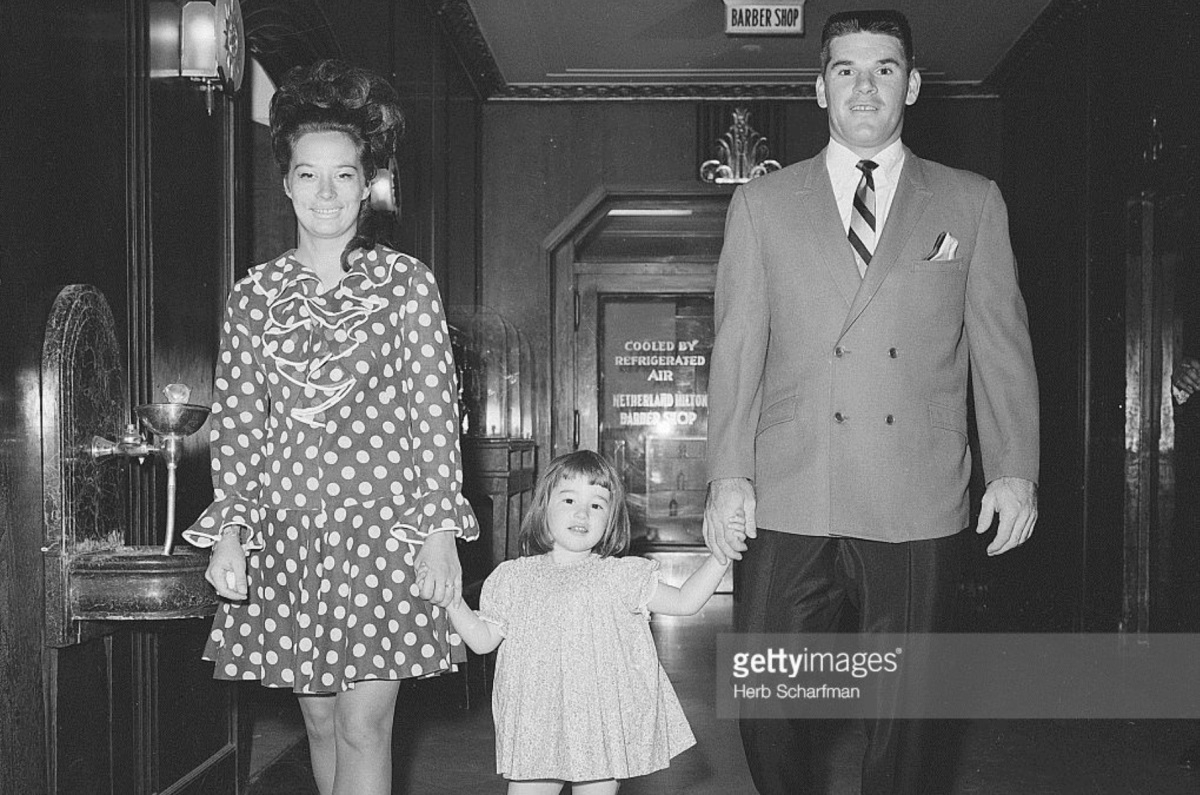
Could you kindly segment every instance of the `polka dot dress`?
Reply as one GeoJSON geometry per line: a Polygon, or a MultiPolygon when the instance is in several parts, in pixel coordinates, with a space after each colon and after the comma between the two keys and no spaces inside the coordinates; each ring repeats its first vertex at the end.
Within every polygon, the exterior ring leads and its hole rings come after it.
{"type": "Polygon", "coordinates": [[[461,493],[462,476],[453,360],[437,287],[428,268],[410,257],[382,247],[352,256],[351,267],[338,286],[322,294],[318,277],[289,254],[256,268],[234,287],[228,302],[216,372],[211,444],[215,500],[183,537],[198,546],[212,546],[224,526],[240,525],[247,554],[249,600],[221,605],[204,656],[215,663],[217,679],[260,679],[264,685],[308,693],[344,691],[360,680],[420,677],[451,670],[466,655],[444,612],[419,597],[413,564],[423,539],[432,531],[448,531],[469,539],[478,534],[475,518],[461,493]]]}

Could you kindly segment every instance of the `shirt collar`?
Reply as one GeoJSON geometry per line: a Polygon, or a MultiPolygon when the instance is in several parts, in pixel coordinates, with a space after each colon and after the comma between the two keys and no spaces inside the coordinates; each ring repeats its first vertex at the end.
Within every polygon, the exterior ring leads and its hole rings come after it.
{"type": "MultiPolygon", "coordinates": [[[[860,175],[857,164],[862,158],[841,143],[831,138],[826,149],[826,164],[830,175],[852,175],[856,183],[860,175]]],[[[905,156],[905,150],[899,138],[871,158],[878,166],[874,172],[877,182],[881,180],[887,183],[894,183],[905,156]]]]}

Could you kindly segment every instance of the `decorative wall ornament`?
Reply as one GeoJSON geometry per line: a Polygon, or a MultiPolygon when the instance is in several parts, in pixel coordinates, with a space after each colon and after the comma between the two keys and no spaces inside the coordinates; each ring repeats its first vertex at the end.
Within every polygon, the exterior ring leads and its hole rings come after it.
{"type": "Polygon", "coordinates": [[[732,124],[717,142],[718,157],[704,161],[700,167],[700,176],[703,181],[718,184],[740,184],[783,167],[778,161],[769,158],[768,140],[750,125],[751,110],[745,106],[735,106],[732,110],[732,124]]]}

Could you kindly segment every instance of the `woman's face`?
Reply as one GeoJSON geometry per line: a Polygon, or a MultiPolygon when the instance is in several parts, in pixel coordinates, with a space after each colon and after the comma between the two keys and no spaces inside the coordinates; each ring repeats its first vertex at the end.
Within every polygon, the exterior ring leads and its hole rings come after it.
{"type": "Polygon", "coordinates": [[[307,237],[311,239],[348,242],[355,232],[361,203],[369,194],[369,185],[362,168],[357,149],[352,138],[342,131],[309,132],[298,138],[293,147],[291,164],[284,180],[284,191],[292,201],[300,229],[301,243],[307,237]]]}

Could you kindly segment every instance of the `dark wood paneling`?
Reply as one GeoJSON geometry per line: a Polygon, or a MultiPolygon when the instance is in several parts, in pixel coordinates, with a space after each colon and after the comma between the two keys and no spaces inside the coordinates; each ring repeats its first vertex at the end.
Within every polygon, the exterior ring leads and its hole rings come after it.
{"type": "Polygon", "coordinates": [[[5,717],[0,722],[0,794],[17,795],[44,790],[45,763],[43,683],[42,636],[44,605],[41,590],[42,496],[40,418],[37,403],[42,327],[54,294],[38,289],[19,295],[6,279],[0,289],[0,335],[5,341],[0,347],[0,709],[5,717]]]}
{"type": "MultiPolygon", "coordinates": [[[[0,711],[0,794],[47,792],[47,753],[58,730],[47,714],[45,686],[52,686],[59,668],[44,647],[41,548],[43,529],[40,454],[41,419],[38,401],[42,336],[51,301],[62,285],[87,281],[101,287],[117,317],[119,335],[125,332],[125,262],[126,236],[124,75],[126,59],[125,4],[66,0],[50,4],[15,0],[0,7],[0,94],[6,111],[0,115],[0,151],[4,152],[6,178],[0,188],[0,206],[7,221],[0,228],[0,297],[4,344],[0,349],[0,535],[0,711]]],[[[98,678],[92,676],[103,656],[101,647],[91,649],[88,663],[78,668],[69,660],[63,675],[87,680],[87,692],[65,703],[102,719],[91,725],[86,750],[68,756],[80,769],[99,773],[94,785],[74,790],[103,792],[107,777],[107,688],[102,664],[98,678]]]]}
{"type": "Polygon", "coordinates": [[[296,230],[295,215],[290,201],[283,190],[283,180],[273,158],[269,129],[261,124],[254,124],[249,133],[251,145],[249,183],[251,221],[249,230],[251,255],[248,261],[237,263],[235,278],[241,278],[253,266],[267,261],[296,246],[296,230]]]}
{"type": "MultiPolygon", "coordinates": [[[[1130,231],[1126,222],[1126,201],[1151,183],[1153,175],[1143,162],[1151,116],[1157,113],[1165,141],[1173,140],[1179,151],[1197,151],[1193,122],[1200,96],[1193,73],[1178,67],[1196,47],[1197,13],[1194,3],[1166,0],[1137,4],[1104,0],[1086,3],[1055,2],[1052,23],[1038,26],[1039,43],[1005,71],[1003,83],[1005,186],[1041,379],[1043,448],[1042,518],[1030,552],[994,567],[995,607],[1038,627],[1113,630],[1123,624],[1123,562],[1126,552],[1122,528],[1126,479],[1126,252],[1130,231]]],[[[1163,585],[1173,564],[1157,538],[1152,579],[1163,585]]],[[[1149,597],[1161,613],[1150,622],[1167,630],[1174,607],[1161,591],[1149,597]]]]}
{"type": "Polygon", "coordinates": [[[116,787],[111,755],[114,737],[111,731],[113,712],[110,689],[110,661],[107,641],[101,639],[87,643],[47,652],[48,670],[53,672],[55,684],[56,714],[51,727],[57,751],[50,773],[49,792],[66,793],[95,793],[99,795],[114,795],[123,791],[116,787]]]}
{"type": "MultiPolygon", "coordinates": [[[[1089,103],[1086,112],[1087,135],[1077,141],[1087,151],[1087,172],[1073,177],[1089,184],[1085,236],[1087,311],[1086,345],[1084,355],[1086,401],[1084,492],[1085,496],[1083,627],[1098,630],[1115,630],[1121,620],[1123,542],[1121,535],[1124,487],[1125,405],[1125,271],[1122,239],[1125,233],[1125,195],[1132,147],[1130,139],[1130,94],[1114,91],[1111,81],[1117,79],[1131,53],[1112,13],[1112,3],[1101,11],[1089,14],[1077,32],[1084,33],[1082,46],[1095,53],[1092,57],[1082,56],[1070,70],[1084,73],[1089,103]],[[1122,55],[1113,61],[1104,55],[1118,52],[1122,55]]],[[[1027,136],[1021,145],[1032,145],[1027,136]]]]}
{"type": "MultiPolygon", "coordinates": [[[[212,678],[212,664],[201,659],[210,624],[208,618],[185,621],[160,622],[155,629],[158,645],[156,661],[160,675],[157,703],[160,717],[157,740],[159,751],[159,780],[165,783],[178,781],[198,770],[213,767],[227,771],[219,776],[226,779],[229,769],[235,767],[237,755],[235,744],[236,715],[235,702],[236,688],[212,678]],[[171,720],[170,716],[186,716],[186,720],[171,720]],[[206,742],[197,742],[197,738],[204,738],[206,742]]],[[[231,791],[197,789],[196,792],[227,792],[231,791]]]]}
{"type": "Polygon", "coordinates": [[[445,304],[473,306],[480,303],[479,280],[479,264],[481,259],[479,217],[482,193],[481,189],[480,144],[482,139],[480,103],[472,97],[451,95],[446,102],[446,125],[447,135],[443,158],[447,168],[446,188],[443,200],[441,234],[445,237],[441,249],[445,252],[446,278],[441,284],[445,304]]]}
{"type": "Polygon", "coordinates": [[[1085,526],[1083,497],[1085,404],[1082,394],[1086,320],[1085,291],[1088,187],[1087,174],[1087,76],[1074,65],[1085,59],[1086,39],[1076,31],[1056,31],[1053,46],[1042,49],[1039,57],[1024,62],[1019,88],[1004,96],[1004,171],[1000,178],[1009,208],[1011,233],[1029,314],[1041,398],[1042,464],[1038,526],[1030,543],[999,558],[978,560],[973,578],[985,591],[980,599],[992,623],[1016,629],[1070,630],[1080,624],[1085,526]]]}
{"type": "MultiPolygon", "coordinates": [[[[147,388],[149,401],[164,401],[162,388],[171,383],[184,383],[191,387],[190,402],[210,406],[212,398],[212,377],[224,300],[221,290],[222,248],[224,240],[222,151],[225,105],[219,102],[213,116],[206,115],[203,93],[186,81],[154,81],[151,88],[151,179],[152,269],[150,286],[151,332],[147,388]]],[[[212,500],[207,425],[183,441],[183,455],[179,464],[176,538],[212,500]]],[[[142,465],[154,470],[158,503],[153,523],[152,543],[162,543],[165,525],[165,467],[159,459],[142,465]]]]}

